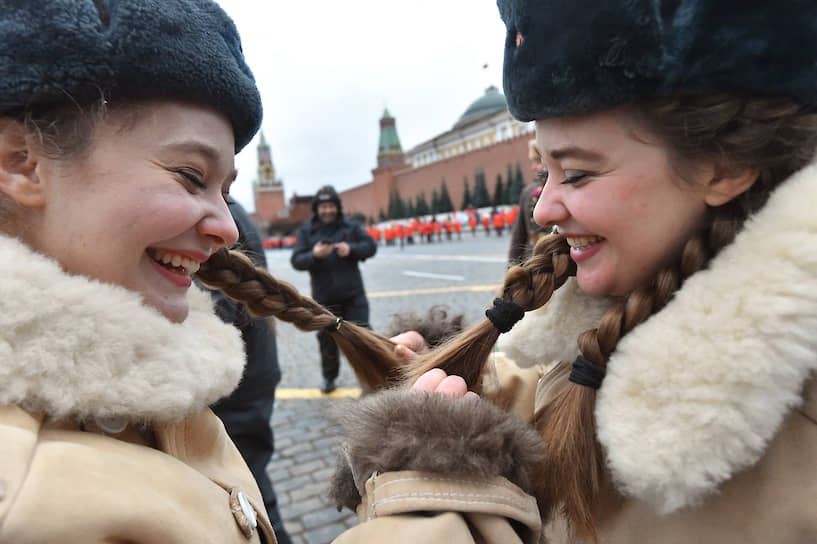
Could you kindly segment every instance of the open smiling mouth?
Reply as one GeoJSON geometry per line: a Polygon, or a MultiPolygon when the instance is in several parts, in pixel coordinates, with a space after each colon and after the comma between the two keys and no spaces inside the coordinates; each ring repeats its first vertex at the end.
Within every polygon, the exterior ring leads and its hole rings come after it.
{"type": "Polygon", "coordinates": [[[191,276],[199,270],[200,266],[198,262],[178,254],[173,254],[160,251],[152,248],[148,248],[147,253],[149,257],[161,266],[171,271],[182,275],[191,276]]]}
{"type": "Polygon", "coordinates": [[[594,236],[566,237],[566,241],[571,248],[579,250],[583,250],[588,248],[600,242],[605,240],[605,238],[598,236],[592,235],[594,236]]]}

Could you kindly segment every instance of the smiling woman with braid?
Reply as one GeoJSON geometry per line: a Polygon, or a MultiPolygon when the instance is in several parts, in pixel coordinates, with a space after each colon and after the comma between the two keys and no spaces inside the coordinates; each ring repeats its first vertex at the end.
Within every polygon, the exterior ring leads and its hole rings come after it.
{"type": "MultiPolygon", "coordinates": [[[[340,326],[315,309],[297,317],[310,328],[333,327],[357,350],[349,362],[373,384],[406,382],[411,390],[396,388],[363,398],[344,418],[345,441],[333,492],[340,503],[357,510],[361,524],[340,536],[336,542],[542,543],[800,543],[817,541],[817,381],[817,213],[817,46],[817,8],[810,1],[744,2],[738,10],[703,0],[617,2],[610,6],[588,1],[498,0],[506,27],[504,86],[510,110],[519,120],[534,121],[545,170],[534,219],[559,233],[538,243],[531,260],[509,270],[487,319],[401,368],[384,340],[340,326]]],[[[284,288],[237,274],[226,283],[256,282],[258,306],[279,313],[301,304],[284,288]],[[260,293],[278,289],[277,301],[266,301],[260,293]]]]}
{"type": "Polygon", "coordinates": [[[212,252],[234,244],[238,234],[224,198],[236,176],[234,157],[252,138],[262,121],[260,97],[231,18],[212,0],[51,0],[47,2],[5,1],[0,4],[0,266],[0,543],[276,543],[256,481],[209,405],[232,392],[242,376],[245,354],[238,330],[216,317],[209,296],[193,286],[191,277],[212,252]]]}

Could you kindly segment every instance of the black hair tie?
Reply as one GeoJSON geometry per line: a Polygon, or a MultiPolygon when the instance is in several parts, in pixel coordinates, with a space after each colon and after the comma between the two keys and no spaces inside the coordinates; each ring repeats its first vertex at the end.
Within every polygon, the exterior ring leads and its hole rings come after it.
{"type": "Polygon", "coordinates": [[[509,298],[507,299],[495,298],[493,302],[493,308],[486,310],[485,315],[492,323],[497,330],[501,333],[506,333],[523,317],[525,312],[522,307],[509,298]]]}
{"type": "Polygon", "coordinates": [[[568,379],[574,383],[595,389],[599,389],[606,374],[606,368],[598,365],[587,359],[580,354],[575,360],[572,365],[572,369],[568,379]]]}

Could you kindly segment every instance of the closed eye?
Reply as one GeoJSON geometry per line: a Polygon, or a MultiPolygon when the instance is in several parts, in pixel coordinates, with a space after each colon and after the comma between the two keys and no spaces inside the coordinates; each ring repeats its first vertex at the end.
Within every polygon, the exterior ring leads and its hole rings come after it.
{"type": "Polygon", "coordinates": [[[578,183],[591,175],[586,172],[575,172],[571,174],[573,175],[568,175],[560,184],[574,184],[578,183]]]}
{"type": "Polygon", "coordinates": [[[207,185],[203,182],[199,175],[191,171],[187,170],[177,170],[177,173],[183,177],[187,181],[196,188],[202,190],[207,189],[207,185]]]}

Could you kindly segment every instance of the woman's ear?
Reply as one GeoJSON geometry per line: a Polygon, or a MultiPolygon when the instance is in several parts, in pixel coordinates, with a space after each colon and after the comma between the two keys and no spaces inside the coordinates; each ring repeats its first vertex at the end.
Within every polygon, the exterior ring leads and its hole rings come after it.
{"type": "Polygon", "coordinates": [[[759,177],[759,172],[754,169],[743,168],[732,172],[717,172],[709,182],[706,189],[705,200],[707,205],[711,207],[717,207],[726,204],[749,189],[759,177]]]}
{"type": "Polygon", "coordinates": [[[31,139],[23,126],[19,123],[10,119],[0,120],[0,192],[6,195],[22,206],[33,207],[43,206],[45,202],[45,188],[38,174],[38,165],[39,157],[31,139]]]}

